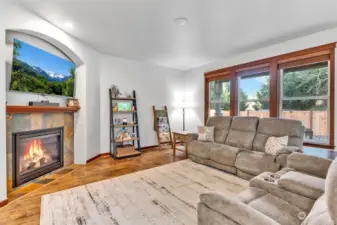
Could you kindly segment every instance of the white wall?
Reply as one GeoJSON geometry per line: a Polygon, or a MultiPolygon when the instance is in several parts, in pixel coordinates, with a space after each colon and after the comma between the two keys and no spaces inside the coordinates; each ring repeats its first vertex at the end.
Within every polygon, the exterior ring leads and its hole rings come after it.
{"type": "MultiPolygon", "coordinates": [[[[86,109],[87,117],[86,121],[87,129],[86,139],[87,143],[87,155],[86,159],[89,159],[99,154],[101,146],[100,145],[100,136],[101,132],[100,127],[100,114],[101,110],[100,103],[100,69],[99,67],[101,56],[96,55],[92,55],[92,56],[89,62],[87,62],[87,69],[86,73],[87,73],[86,86],[86,109]]],[[[78,148],[77,151],[81,151],[78,148]]]]}
{"type": "MultiPolygon", "coordinates": [[[[5,29],[0,29],[0,63],[0,78],[0,133],[0,202],[7,199],[7,166],[6,158],[7,160],[6,153],[6,113],[5,109],[6,97],[6,85],[5,66],[5,62],[4,64],[6,58],[5,53],[5,29]]],[[[4,15],[5,11],[7,7],[4,2],[0,2],[0,15],[4,15]]],[[[0,28],[4,27],[4,20],[0,19],[0,28]]]]}
{"type": "MultiPolygon", "coordinates": [[[[5,62],[6,58],[5,54],[6,52],[5,34],[7,30],[23,31],[30,34],[36,35],[40,37],[61,49],[67,55],[72,59],[76,58],[83,63],[76,75],[79,82],[76,83],[76,92],[75,97],[79,99],[81,104],[81,110],[75,114],[75,163],[85,163],[89,156],[95,155],[99,154],[100,144],[100,125],[99,120],[100,110],[98,106],[99,98],[99,70],[98,66],[101,55],[92,49],[81,43],[53,25],[20,7],[11,3],[7,3],[0,1],[0,12],[1,16],[0,25],[0,61],[5,62]],[[96,116],[93,116],[93,110],[95,110],[96,116]]],[[[0,201],[7,199],[6,188],[6,134],[5,104],[6,98],[6,74],[5,63],[0,64],[0,92],[0,178],[0,201]]]]}
{"type": "MultiPolygon", "coordinates": [[[[186,91],[189,101],[194,102],[194,107],[189,110],[188,115],[187,128],[190,130],[196,130],[197,125],[203,124],[204,116],[204,73],[210,71],[257,60],[269,57],[287,53],[331,43],[337,41],[337,28],[335,28],[299,38],[253,51],[233,56],[204,66],[186,71],[185,84],[186,82],[186,91]]],[[[337,128],[335,122],[335,130],[337,128]]],[[[337,118],[337,113],[334,118],[337,118]]],[[[337,101],[337,94],[335,98],[337,101]]]]}
{"type": "Polygon", "coordinates": [[[101,62],[100,71],[100,100],[101,114],[100,118],[101,128],[101,153],[109,152],[109,126],[110,122],[109,89],[113,84],[117,85],[122,93],[136,91],[140,133],[141,147],[154,145],[158,144],[153,126],[153,118],[152,105],[159,107],[168,106],[169,116],[172,130],[182,130],[182,113],[181,109],[177,108],[176,104],[184,98],[184,72],[178,70],[161,67],[145,63],[138,62],[110,56],[106,56],[101,62]]]}

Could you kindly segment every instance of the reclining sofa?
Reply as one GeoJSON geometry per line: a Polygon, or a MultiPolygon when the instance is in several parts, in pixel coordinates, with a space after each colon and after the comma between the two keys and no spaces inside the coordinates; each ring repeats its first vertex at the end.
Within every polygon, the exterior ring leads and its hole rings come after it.
{"type": "Polygon", "coordinates": [[[287,166],[274,174],[270,172],[265,172],[254,178],[249,182],[249,187],[238,195],[233,197],[227,197],[218,192],[205,193],[200,195],[200,201],[198,205],[198,225],[304,225],[337,225],[337,159],[333,160],[325,159],[298,153],[293,153],[288,157],[287,166]],[[276,179],[270,179],[271,175],[276,179]]]}
{"type": "Polygon", "coordinates": [[[248,180],[266,171],[275,172],[286,166],[287,162],[287,157],[294,152],[302,152],[304,131],[304,128],[301,121],[284,119],[272,118],[244,117],[215,116],[208,119],[206,126],[214,126],[214,142],[205,142],[196,140],[192,140],[189,144],[188,149],[188,156],[192,161],[219,169],[230,173],[235,174],[241,178],[248,180]],[[265,146],[267,139],[272,136],[276,137],[289,136],[288,146],[280,151],[275,155],[271,155],[265,154],[265,146]]]}

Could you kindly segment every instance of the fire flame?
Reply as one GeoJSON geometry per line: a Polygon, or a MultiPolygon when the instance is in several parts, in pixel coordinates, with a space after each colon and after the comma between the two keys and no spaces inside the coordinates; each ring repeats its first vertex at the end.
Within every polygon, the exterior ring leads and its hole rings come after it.
{"type": "Polygon", "coordinates": [[[43,148],[42,150],[42,145],[40,140],[36,140],[36,138],[30,145],[28,154],[25,154],[24,157],[25,160],[30,159],[37,159],[43,157],[44,153],[43,148]]]}

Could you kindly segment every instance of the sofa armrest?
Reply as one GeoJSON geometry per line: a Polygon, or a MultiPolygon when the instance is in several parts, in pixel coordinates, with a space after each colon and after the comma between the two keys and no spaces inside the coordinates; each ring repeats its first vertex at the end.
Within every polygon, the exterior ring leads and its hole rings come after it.
{"type": "Polygon", "coordinates": [[[294,152],[299,152],[299,153],[303,152],[302,148],[297,146],[288,146],[281,149],[282,150],[277,151],[276,157],[282,154],[290,154],[294,152]]]}
{"type": "Polygon", "coordinates": [[[214,192],[205,193],[200,195],[200,200],[202,204],[211,209],[219,213],[241,225],[257,225],[255,224],[264,225],[280,225],[279,223],[270,218],[253,208],[233,198],[227,197],[219,193],[214,192]]]}
{"type": "Polygon", "coordinates": [[[283,148],[276,153],[274,157],[276,163],[281,165],[282,168],[286,167],[287,163],[287,160],[288,156],[294,152],[303,152],[302,148],[297,146],[288,146],[284,148],[283,148]]]}
{"type": "Polygon", "coordinates": [[[332,160],[304,154],[298,153],[295,152],[288,156],[287,163],[287,167],[293,168],[293,169],[316,176],[320,177],[325,179],[332,160]]]}

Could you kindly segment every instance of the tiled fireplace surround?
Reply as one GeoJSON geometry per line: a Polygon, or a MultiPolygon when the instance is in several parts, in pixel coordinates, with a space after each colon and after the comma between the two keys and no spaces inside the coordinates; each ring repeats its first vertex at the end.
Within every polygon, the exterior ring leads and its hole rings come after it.
{"type": "Polygon", "coordinates": [[[12,134],[17,132],[30,131],[49,128],[64,127],[64,147],[63,151],[64,157],[64,167],[74,164],[74,113],[62,112],[51,112],[53,113],[45,112],[40,113],[11,114],[7,114],[7,180],[8,192],[12,192],[12,168],[13,164],[12,159],[13,156],[12,151],[12,134]]]}

